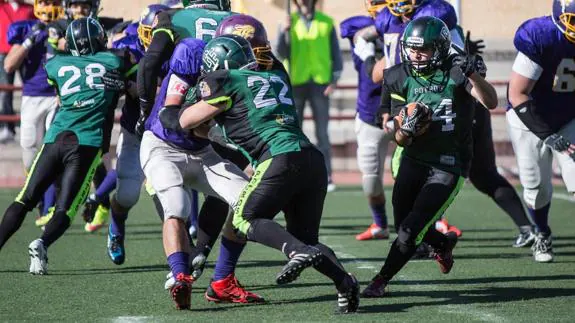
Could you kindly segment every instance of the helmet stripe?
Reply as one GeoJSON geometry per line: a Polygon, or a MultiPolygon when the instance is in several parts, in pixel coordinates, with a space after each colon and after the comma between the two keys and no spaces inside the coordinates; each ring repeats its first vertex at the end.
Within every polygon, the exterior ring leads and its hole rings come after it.
{"type": "Polygon", "coordinates": [[[92,43],[92,39],[90,33],[90,22],[91,18],[87,18],[89,19],[86,19],[86,25],[88,37],[88,41],[90,45],[91,53],[92,54],[94,54],[94,49],[92,43]]]}

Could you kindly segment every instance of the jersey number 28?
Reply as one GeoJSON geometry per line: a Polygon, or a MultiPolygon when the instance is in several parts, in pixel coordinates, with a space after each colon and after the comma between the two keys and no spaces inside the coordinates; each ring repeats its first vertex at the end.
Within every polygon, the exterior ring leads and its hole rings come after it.
{"type": "MultiPolygon", "coordinates": [[[[82,73],[81,69],[75,66],[67,65],[69,66],[62,66],[58,71],[58,77],[67,77],[67,75],[70,75],[68,79],[67,79],[60,90],[60,96],[64,96],[76,93],[81,91],[82,87],[80,82],[75,82],[82,77],[82,73]]],[[[96,78],[102,78],[106,72],[105,66],[97,63],[93,63],[88,65],[84,69],[84,74],[86,75],[85,82],[89,89],[101,89],[105,86],[101,83],[95,83],[96,78]]]]}

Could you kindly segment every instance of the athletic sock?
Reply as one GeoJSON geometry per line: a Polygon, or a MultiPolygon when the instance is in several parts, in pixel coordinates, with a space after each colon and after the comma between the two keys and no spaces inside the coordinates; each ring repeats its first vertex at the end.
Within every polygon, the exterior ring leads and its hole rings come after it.
{"type": "Polygon", "coordinates": [[[375,224],[382,228],[387,228],[388,224],[387,219],[385,207],[385,203],[380,203],[382,204],[374,204],[370,205],[370,206],[372,213],[373,220],[375,224]]]}
{"type": "Polygon", "coordinates": [[[314,265],[314,267],[317,271],[330,278],[334,283],[336,287],[341,285],[343,281],[348,275],[343,266],[339,261],[336,256],[332,249],[325,245],[320,243],[313,245],[323,253],[324,259],[318,265],[314,265]]]}
{"type": "Polygon", "coordinates": [[[494,192],[493,199],[500,208],[511,217],[517,227],[528,226],[532,226],[526,214],[521,201],[514,188],[513,188],[508,183],[509,187],[504,186],[499,188],[494,192]]]}
{"type": "Polygon", "coordinates": [[[545,233],[546,234],[550,234],[551,230],[548,224],[548,216],[550,208],[550,203],[536,210],[528,207],[528,212],[531,218],[535,224],[537,232],[545,233]]]}
{"type": "Polygon", "coordinates": [[[49,209],[55,205],[56,199],[56,188],[55,184],[51,184],[46,191],[43,196],[43,204],[42,215],[46,215],[49,213],[49,209]]]}
{"type": "Polygon", "coordinates": [[[180,251],[171,254],[167,258],[168,263],[170,267],[172,273],[175,278],[181,273],[185,274],[186,276],[189,275],[189,254],[185,252],[180,251]]]}
{"type": "Polygon", "coordinates": [[[13,202],[6,210],[0,224],[0,250],[6,242],[21,226],[24,220],[27,213],[24,205],[17,202],[13,202]]]}
{"type": "Polygon", "coordinates": [[[124,237],[125,233],[125,223],[127,219],[128,214],[126,213],[118,213],[111,209],[110,212],[111,212],[110,231],[113,235],[118,236],[124,237]]]}
{"type": "Polygon", "coordinates": [[[46,224],[45,229],[41,237],[43,241],[45,246],[48,247],[60,238],[70,226],[71,220],[67,214],[66,210],[56,210],[54,213],[53,218],[46,224]]]}
{"type": "Polygon", "coordinates": [[[379,273],[380,276],[387,281],[390,281],[405,265],[411,258],[415,252],[416,248],[415,246],[406,250],[400,250],[398,243],[396,239],[391,246],[390,250],[384,264],[381,269],[379,273]]]}
{"type": "Polygon", "coordinates": [[[116,170],[112,170],[107,172],[106,176],[103,180],[101,184],[97,188],[95,194],[96,200],[106,208],[110,208],[110,203],[109,196],[112,191],[116,188],[117,178],[117,174],[116,170]]]}
{"type": "Polygon", "coordinates": [[[245,243],[239,243],[228,239],[222,236],[220,245],[220,249],[217,261],[215,265],[213,280],[216,281],[223,279],[233,273],[234,273],[238,260],[245,246],[245,243]]]}

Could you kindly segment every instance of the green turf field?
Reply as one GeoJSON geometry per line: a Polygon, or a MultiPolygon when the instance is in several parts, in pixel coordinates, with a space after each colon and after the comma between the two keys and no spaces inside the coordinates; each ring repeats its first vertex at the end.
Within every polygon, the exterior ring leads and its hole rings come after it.
{"type": "MultiPolygon", "coordinates": [[[[122,267],[112,264],[105,252],[105,233],[85,234],[79,216],[66,235],[49,249],[49,276],[32,276],[28,274],[27,245],[41,233],[34,227],[32,214],[0,253],[0,321],[58,321],[133,322],[216,321],[221,322],[254,321],[340,321],[427,322],[434,321],[457,322],[485,321],[490,322],[571,322],[575,299],[575,204],[562,198],[565,189],[557,189],[558,197],[552,201],[551,223],[554,233],[555,263],[539,264],[533,261],[529,249],[516,249],[509,247],[516,233],[511,221],[490,200],[471,188],[463,190],[449,211],[450,222],[459,226],[464,233],[455,251],[456,263],[450,275],[442,275],[434,261],[417,261],[409,263],[390,286],[391,292],[387,298],[361,301],[359,313],[352,316],[333,315],[336,303],[334,288],[329,281],[312,270],[306,270],[296,282],[283,287],[275,286],[275,276],[285,261],[280,252],[253,244],[248,245],[237,272],[240,281],[251,290],[263,295],[270,302],[265,305],[252,306],[208,303],[202,296],[212,272],[211,267],[194,287],[191,311],[176,311],[168,293],[162,289],[167,268],[161,242],[161,228],[150,199],[144,196],[129,217],[126,262],[122,267]]],[[[363,287],[381,266],[389,248],[389,241],[357,242],[353,236],[370,223],[368,208],[359,189],[342,189],[328,195],[320,238],[338,253],[348,271],[355,273],[363,287]]],[[[13,190],[0,190],[0,203],[2,212],[17,193],[13,190]]]]}

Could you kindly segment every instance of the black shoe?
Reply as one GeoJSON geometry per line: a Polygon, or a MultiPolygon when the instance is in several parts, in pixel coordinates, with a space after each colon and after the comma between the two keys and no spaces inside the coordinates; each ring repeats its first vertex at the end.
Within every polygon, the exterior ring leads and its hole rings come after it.
{"type": "Polygon", "coordinates": [[[86,201],[85,200],[84,208],[82,214],[82,218],[84,219],[85,223],[91,223],[93,220],[99,204],[95,200],[88,197],[86,201]]]}
{"type": "Polygon", "coordinates": [[[361,297],[366,298],[377,298],[384,297],[388,293],[387,286],[389,282],[382,277],[378,273],[371,281],[361,294],[361,297]]]}
{"type": "Polygon", "coordinates": [[[276,283],[281,285],[289,283],[297,279],[303,270],[308,267],[319,264],[322,260],[323,255],[320,250],[310,246],[305,246],[300,250],[294,251],[290,254],[288,263],[283,267],[281,271],[276,277],[276,283]]]}
{"type": "Polygon", "coordinates": [[[359,283],[353,274],[349,274],[343,282],[341,287],[338,290],[338,311],[343,314],[356,312],[359,306],[359,298],[360,288],[359,283]]]}

